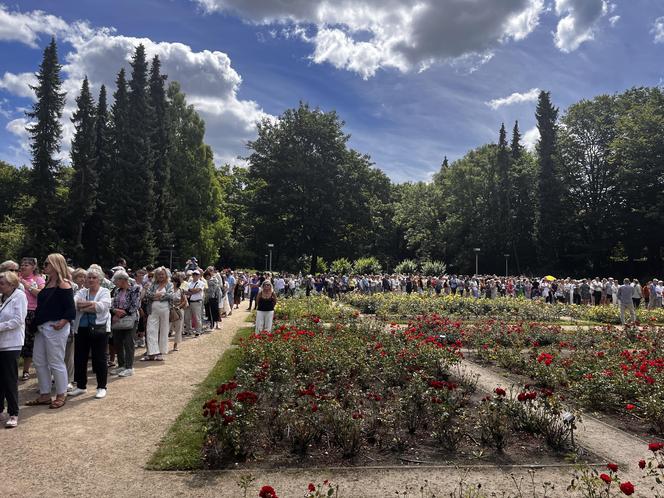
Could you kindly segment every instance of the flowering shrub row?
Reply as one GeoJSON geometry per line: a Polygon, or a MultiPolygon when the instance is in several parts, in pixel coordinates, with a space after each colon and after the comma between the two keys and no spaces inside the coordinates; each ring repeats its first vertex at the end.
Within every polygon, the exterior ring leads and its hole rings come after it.
{"type": "Polygon", "coordinates": [[[269,454],[289,452],[302,456],[325,447],[342,459],[354,457],[364,449],[401,451],[425,441],[454,452],[464,439],[502,450],[517,432],[526,432],[541,436],[551,447],[558,450],[570,447],[569,428],[562,425],[560,400],[549,390],[499,390],[484,399],[472,398],[477,380],[451,369],[463,355],[460,350],[466,339],[475,337],[464,331],[461,322],[448,320],[436,315],[416,317],[404,327],[355,317],[325,325],[318,317],[298,318],[270,333],[254,334],[242,344],[243,359],[234,379],[218,387],[216,394],[204,404],[203,413],[207,420],[207,437],[204,450],[205,461],[209,467],[222,467],[228,463],[253,457],[259,459],[269,454]]]}
{"type": "Polygon", "coordinates": [[[448,419],[458,413],[467,401],[472,386],[449,380],[449,369],[460,357],[457,345],[440,342],[430,335],[416,330],[399,330],[395,327],[387,333],[381,324],[364,323],[353,318],[324,327],[319,317],[312,317],[305,326],[301,318],[296,325],[281,325],[272,333],[255,334],[242,344],[243,360],[233,380],[218,387],[216,395],[204,403],[203,414],[209,420],[204,455],[208,467],[217,467],[252,456],[287,450],[303,456],[314,446],[325,446],[345,457],[354,457],[366,444],[398,449],[403,448],[409,436],[431,427],[445,425],[439,419],[448,419]]]}
{"type": "Polygon", "coordinates": [[[354,312],[354,310],[335,302],[327,296],[320,295],[315,296],[287,299],[283,299],[278,302],[275,311],[275,318],[279,320],[292,320],[300,318],[317,317],[326,322],[331,322],[337,320],[343,320],[352,316],[354,312]]]}
{"type": "Polygon", "coordinates": [[[664,434],[664,340],[661,327],[650,325],[622,329],[611,326],[597,327],[564,332],[557,327],[538,324],[509,324],[493,321],[488,321],[481,324],[470,325],[460,332],[463,341],[468,347],[475,348],[479,357],[484,360],[532,378],[537,385],[552,389],[564,389],[579,405],[595,410],[629,412],[647,420],[657,432],[664,434]]]}
{"type": "MultiPolygon", "coordinates": [[[[408,317],[436,313],[443,315],[452,315],[461,319],[490,318],[546,322],[558,321],[567,317],[580,320],[612,324],[620,324],[619,309],[614,306],[587,306],[560,304],[547,304],[540,300],[536,301],[519,298],[478,299],[455,296],[434,296],[414,294],[377,293],[372,294],[350,293],[343,296],[343,301],[355,307],[365,314],[375,314],[381,318],[408,317]]],[[[664,309],[648,310],[642,307],[637,310],[637,317],[641,323],[664,323],[664,309]]]]}

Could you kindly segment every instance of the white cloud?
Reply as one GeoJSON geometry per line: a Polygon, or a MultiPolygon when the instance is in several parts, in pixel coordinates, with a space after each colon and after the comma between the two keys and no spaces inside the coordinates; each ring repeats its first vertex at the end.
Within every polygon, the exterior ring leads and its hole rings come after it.
{"type": "Polygon", "coordinates": [[[58,35],[70,31],[72,28],[61,18],[47,14],[42,11],[33,11],[28,13],[16,12],[9,12],[5,6],[0,3],[0,40],[5,41],[17,41],[33,47],[37,47],[40,34],[58,35]]]}
{"type": "MultiPolygon", "coordinates": [[[[544,0],[477,0],[471,1],[443,0],[293,0],[288,2],[257,0],[195,0],[209,12],[225,11],[234,13],[245,19],[258,24],[281,24],[298,28],[301,39],[314,45],[312,60],[316,63],[329,63],[336,67],[356,72],[364,78],[372,77],[380,68],[393,68],[401,71],[422,70],[436,63],[473,59],[477,61],[488,60],[493,49],[512,40],[522,40],[536,28],[544,8],[544,0]],[[305,27],[314,30],[308,36],[305,27]]],[[[287,33],[299,32],[291,29],[287,33]]]]}
{"type": "Polygon", "coordinates": [[[522,138],[522,141],[525,148],[530,151],[534,151],[538,142],[540,138],[540,134],[538,129],[536,126],[526,131],[522,138]]]}
{"type": "Polygon", "coordinates": [[[568,53],[577,50],[582,43],[594,39],[595,34],[599,20],[614,10],[616,5],[607,3],[607,0],[555,0],[555,8],[556,14],[560,17],[554,37],[554,41],[557,48],[564,52],[568,53]]]}
{"type": "Polygon", "coordinates": [[[651,33],[654,35],[654,43],[664,43],[664,17],[660,17],[655,20],[651,33]]]}
{"type": "MultiPolygon", "coordinates": [[[[106,85],[109,96],[114,92],[117,73],[124,66],[129,73],[129,62],[136,46],[141,43],[145,46],[148,58],[158,55],[162,64],[162,72],[168,75],[170,81],[175,80],[179,82],[189,101],[206,120],[206,141],[212,146],[217,161],[235,161],[236,156],[246,154],[244,143],[255,136],[255,122],[267,116],[255,101],[238,99],[238,91],[243,79],[232,67],[230,58],[224,52],[205,50],[196,52],[183,43],[157,42],[147,38],[139,38],[117,35],[113,29],[105,28],[93,29],[83,22],[79,22],[71,29],[62,32],[63,37],[74,49],[64,55],[63,74],[63,90],[68,93],[62,121],[63,127],[62,156],[66,157],[73,134],[73,127],[70,120],[83,77],[88,76],[93,92],[97,92],[102,84],[106,85]]],[[[15,95],[32,96],[26,89],[31,73],[17,75],[6,73],[0,81],[0,87],[15,95]]],[[[25,19],[43,18],[44,14],[40,12],[22,13],[9,13],[2,8],[0,14],[15,18],[15,22],[25,24],[25,19]]],[[[25,119],[8,123],[7,129],[23,141],[27,141],[27,135],[23,132],[25,119]]],[[[31,36],[38,37],[48,26],[41,28],[35,24],[31,36]]],[[[36,38],[24,37],[23,42],[31,46],[36,38]]],[[[57,25],[57,18],[50,23],[57,25]]]]}
{"type": "Polygon", "coordinates": [[[528,91],[529,92],[521,93],[516,92],[506,97],[494,99],[485,103],[490,107],[495,110],[501,107],[516,104],[527,102],[532,102],[537,101],[540,93],[541,92],[539,88],[533,88],[528,91]]]}
{"type": "Polygon", "coordinates": [[[617,15],[616,15],[609,18],[609,22],[612,27],[615,27],[618,22],[621,18],[621,16],[617,15]]]}
{"type": "Polygon", "coordinates": [[[35,95],[33,90],[29,87],[36,85],[37,81],[36,73],[23,73],[17,74],[6,72],[0,80],[0,88],[5,90],[14,95],[22,97],[33,98],[34,100],[35,95]]]}

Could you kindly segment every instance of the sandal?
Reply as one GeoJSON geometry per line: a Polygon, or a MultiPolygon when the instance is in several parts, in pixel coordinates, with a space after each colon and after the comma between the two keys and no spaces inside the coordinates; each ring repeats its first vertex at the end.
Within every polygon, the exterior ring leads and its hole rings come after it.
{"type": "Polygon", "coordinates": [[[154,357],[146,356],[142,356],[144,357],[140,358],[140,361],[154,361],[155,359],[154,357]]]}
{"type": "Polygon", "coordinates": [[[165,360],[162,355],[157,355],[157,357],[153,360],[158,361],[165,361],[165,360]]]}
{"type": "Polygon", "coordinates": [[[52,401],[51,398],[45,399],[38,398],[33,400],[26,402],[26,406],[34,406],[47,405],[51,405],[52,401]]]}
{"type": "Polygon", "coordinates": [[[61,397],[63,398],[56,397],[53,401],[49,406],[50,409],[56,409],[60,408],[66,404],[66,397],[61,397]]]}
{"type": "Polygon", "coordinates": [[[22,376],[22,380],[25,381],[29,380],[30,378],[30,374],[28,372],[24,372],[22,376]]]}

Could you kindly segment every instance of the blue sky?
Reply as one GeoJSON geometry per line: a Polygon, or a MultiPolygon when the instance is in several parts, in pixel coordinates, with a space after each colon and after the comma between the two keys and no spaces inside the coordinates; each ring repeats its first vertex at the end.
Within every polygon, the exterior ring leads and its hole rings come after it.
{"type": "Polygon", "coordinates": [[[83,75],[89,75],[95,93],[103,82],[112,90],[114,77],[121,65],[126,65],[134,45],[143,41],[150,55],[159,54],[170,79],[177,79],[208,125],[206,139],[212,146],[218,162],[241,163],[236,157],[247,155],[246,142],[255,136],[255,120],[278,115],[301,100],[325,110],[336,110],[345,122],[353,147],[366,154],[396,182],[426,180],[438,169],[445,154],[453,161],[483,143],[495,141],[501,121],[510,129],[516,119],[531,145],[536,139],[534,116],[536,89],[551,90],[554,103],[563,109],[580,99],[622,91],[633,86],[652,86],[664,83],[664,0],[297,0],[113,0],[0,2],[0,159],[17,165],[28,163],[25,109],[31,105],[29,85],[51,33],[58,39],[68,99],[62,157],[66,160],[72,127],[67,123],[83,75]]]}

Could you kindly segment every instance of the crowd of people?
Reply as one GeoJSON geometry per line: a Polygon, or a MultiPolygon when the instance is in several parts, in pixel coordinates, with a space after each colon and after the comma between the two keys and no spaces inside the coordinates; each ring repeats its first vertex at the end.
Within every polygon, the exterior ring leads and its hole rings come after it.
{"type": "Polygon", "coordinates": [[[654,279],[641,285],[639,281],[625,279],[621,285],[613,278],[575,279],[517,277],[443,275],[439,277],[395,274],[367,275],[302,275],[218,270],[211,266],[202,269],[195,258],[189,259],[182,271],[150,266],[131,271],[122,258],[107,273],[96,263],[86,269],[70,267],[62,254],[50,254],[39,267],[36,258],[24,257],[20,262],[6,261],[0,265],[0,419],[8,429],[18,425],[18,382],[31,379],[33,367],[38,381],[39,395],[25,404],[30,406],[43,405],[55,410],[65,405],[67,398],[87,393],[89,362],[96,378],[95,399],[106,398],[108,375],[126,378],[134,375],[134,360],[164,362],[168,354],[177,353],[185,337],[195,338],[220,328],[222,319],[229,316],[247,300],[249,310],[256,310],[256,332],[271,331],[276,300],[301,295],[324,294],[334,299],[347,292],[447,295],[492,299],[503,297],[534,299],[549,303],[619,306],[623,324],[627,311],[635,322],[635,309],[643,305],[652,308],[662,307],[664,282],[654,279]],[[23,372],[19,377],[20,358],[23,372]]]}
{"type": "Polygon", "coordinates": [[[131,272],[122,258],[107,273],[96,263],[86,269],[70,267],[62,254],[50,254],[40,266],[35,258],[25,257],[19,263],[9,260],[0,265],[0,419],[8,429],[18,426],[18,384],[31,378],[33,367],[38,381],[38,396],[27,402],[28,407],[43,405],[55,410],[65,405],[69,398],[87,393],[89,362],[96,380],[95,400],[106,398],[108,375],[126,378],[134,375],[134,360],[164,362],[167,355],[178,352],[185,337],[195,338],[221,328],[221,318],[231,316],[246,298],[257,313],[256,331],[271,330],[277,296],[269,274],[248,273],[199,267],[196,258],[190,258],[183,271],[146,267],[131,272]],[[20,359],[22,359],[22,374],[19,378],[20,359]],[[142,354],[137,355],[137,349],[146,348],[142,354]]]}

